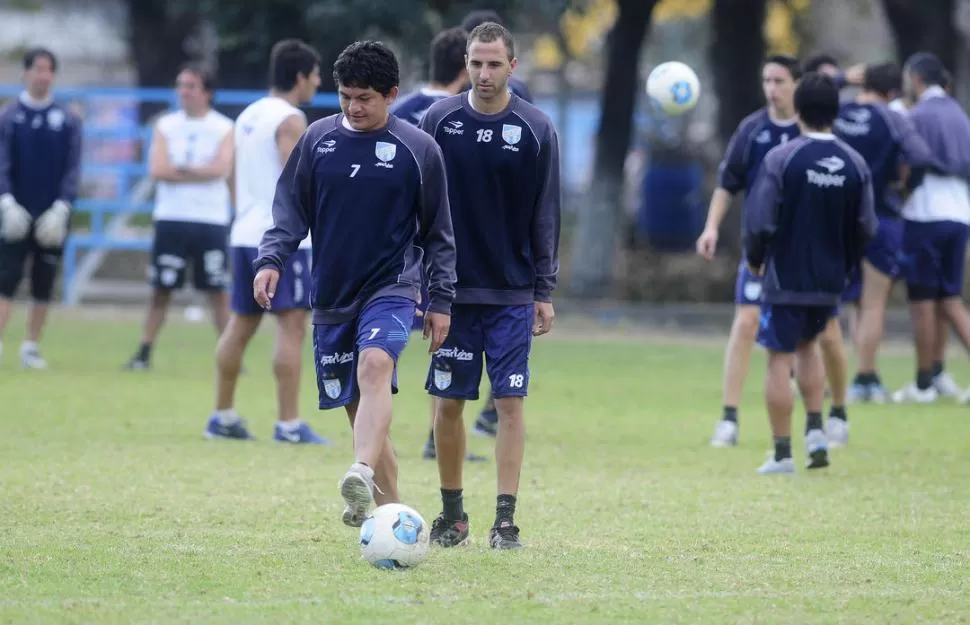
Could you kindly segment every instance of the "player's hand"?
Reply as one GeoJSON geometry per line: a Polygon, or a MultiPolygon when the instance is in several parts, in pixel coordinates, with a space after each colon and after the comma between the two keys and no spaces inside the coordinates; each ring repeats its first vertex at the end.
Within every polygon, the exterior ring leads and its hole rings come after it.
{"type": "Polygon", "coordinates": [[[844,73],[846,83],[850,85],[861,86],[864,82],[866,67],[866,63],[859,63],[846,69],[844,73]]]}
{"type": "Polygon", "coordinates": [[[29,212],[15,200],[14,196],[8,193],[0,197],[0,235],[6,242],[15,242],[23,240],[28,234],[32,223],[32,218],[29,212]]]}
{"type": "Polygon", "coordinates": [[[554,308],[551,302],[535,302],[535,314],[532,332],[534,336],[540,336],[547,333],[551,330],[555,316],[554,308]]]}
{"type": "Polygon", "coordinates": [[[62,246],[67,235],[70,212],[70,205],[62,200],[57,200],[43,213],[36,219],[34,238],[41,248],[58,248],[62,246]]]}
{"type": "Polygon", "coordinates": [[[748,263],[749,272],[753,275],[758,277],[762,277],[763,273],[763,266],[756,267],[748,263]]]}
{"type": "Polygon", "coordinates": [[[709,261],[713,259],[716,250],[718,239],[718,233],[716,229],[705,228],[696,243],[696,250],[699,255],[709,261]]]}
{"type": "Polygon", "coordinates": [[[448,314],[429,311],[424,314],[423,338],[426,340],[430,338],[431,340],[428,353],[433,354],[441,347],[448,335],[451,323],[451,316],[448,314]]]}
{"type": "Polygon", "coordinates": [[[256,302],[263,308],[267,310],[271,309],[271,301],[275,294],[280,276],[278,269],[270,267],[263,267],[257,274],[254,279],[253,286],[253,295],[256,302]]]}

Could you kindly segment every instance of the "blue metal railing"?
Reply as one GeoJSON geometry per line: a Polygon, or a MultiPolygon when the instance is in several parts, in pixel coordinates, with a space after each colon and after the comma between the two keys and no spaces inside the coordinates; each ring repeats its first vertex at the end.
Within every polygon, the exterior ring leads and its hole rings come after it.
{"type": "MultiPolygon", "coordinates": [[[[137,107],[142,103],[167,104],[170,110],[178,106],[174,89],[163,88],[93,87],[56,89],[57,100],[81,103],[85,113],[98,113],[96,101],[124,100],[132,107],[130,120],[123,120],[111,125],[92,125],[86,118],[83,133],[84,141],[132,142],[135,152],[142,155],[142,159],[134,162],[92,162],[91,158],[82,159],[82,190],[93,177],[103,183],[105,178],[114,178],[113,183],[109,182],[107,188],[114,187],[110,198],[84,197],[76,202],[75,211],[88,214],[90,218],[90,231],[73,233],[65,244],[62,289],[62,296],[65,301],[78,301],[72,295],[75,285],[78,252],[84,249],[101,249],[125,251],[150,251],[150,239],[118,239],[105,232],[105,216],[121,213],[131,214],[152,212],[152,204],[145,202],[135,202],[131,195],[136,182],[147,176],[147,157],[151,140],[151,128],[137,124],[137,107]]],[[[225,90],[216,92],[213,105],[244,106],[264,96],[266,92],[253,90],[225,90]]],[[[335,93],[320,93],[307,105],[314,108],[335,109],[339,107],[339,99],[335,93]]],[[[22,92],[22,86],[0,85],[0,99],[16,97],[22,92]]]]}

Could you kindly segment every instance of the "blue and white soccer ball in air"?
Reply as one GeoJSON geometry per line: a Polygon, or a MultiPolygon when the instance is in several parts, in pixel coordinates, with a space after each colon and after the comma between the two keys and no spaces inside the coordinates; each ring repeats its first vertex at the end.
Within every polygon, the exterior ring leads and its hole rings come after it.
{"type": "Polygon", "coordinates": [[[418,512],[404,504],[386,504],[376,508],[363,522],[360,532],[360,546],[363,559],[378,568],[389,569],[408,568],[416,566],[422,562],[428,553],[430,528],[418,512]]]}
{"type": "Polygon", "coordinates": [[[681,115],[691,110],[696,106],[700,93],[700,84],[696,73],[686,64],[675,61],[671,61],[656,66],[649,74],[646,85],[647,94],[657,107],[669,115],[681,115]]]}

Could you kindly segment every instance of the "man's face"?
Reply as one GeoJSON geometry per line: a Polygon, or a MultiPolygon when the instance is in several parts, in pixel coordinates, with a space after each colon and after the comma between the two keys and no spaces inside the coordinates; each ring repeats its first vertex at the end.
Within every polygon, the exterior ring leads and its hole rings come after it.
{"type": "Polygon", "coordinates": [[[923,83],[918,75],[911,72],[909,68],[905,68],[903,74],[903,90],[907,99],[914,102],[917,100],[924,89],[923,83]]]}
{"type": "Polygon", "coordinates": [[[52,89],[54,78],[54,73],[52,60],[46,56],[40,55],[35,58],[30,68],[25,71],[24,80],[26,89],[31,96],[39,99],[43,99],[47,97],[52,89]]]}
{"type": "Polygon", "coordinates": [[[341,109],[353,129],[361,131],[375,130],[384,126],[388,119],[388,109],[398,95],[398,87],[393,87],[388,95],[384,96],[371,87],[366,88],[350,87],[338,83],[338,91],[341,109]]]}
{"type": "Polygon", "coordinates": [[[787,110],[792,107],[796,84],[788,68],[776,63],[769,63],[764,66],[762,74],[762,82],[764,95],[769,104],[775,108],[787,110]]]}
{"type": "Polygon", "coordinates": [[[180,107],[187,112],[191,114],[202,112],[208,107],[210,95],[205,89],[203,83],[202,78],[192,71],[184,70],[177,76],[176,83],[176,90],[180,107]]]}
{"type": "Polygon", "coordinates": [[[321,83],[320,70],[319,66],[315,66],[308,77],[298,73],[297,79],[297,83],[299,98],[301,103],[306,103],[312,100],[321,83]]]}
{"type": "Polygon", "coordinates": [[[830,63],[826,63],[818,67],[817,72],[822,73],[834,78],[838,73],[838,67],[830,63]]]}
{"type": "Polygon", "coordinates": [[[509,78],[517,63],[517,58],[509,59],[508,51],[503,40],[499,39],[487,43],[476,39],[470,43],[466,56],[466,67],[471,84],[476,96],[484,100],[489,100],[506,91],[509,78]]]}

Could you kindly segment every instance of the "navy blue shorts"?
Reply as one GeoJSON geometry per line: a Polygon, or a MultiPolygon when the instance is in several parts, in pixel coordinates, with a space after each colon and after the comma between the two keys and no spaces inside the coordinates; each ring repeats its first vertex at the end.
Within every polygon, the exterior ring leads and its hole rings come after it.
{"type": "Polygon", "coordinates": [[[323,410],[347,406],[360,394],[356,378],[358,354],[369,348],[381,349],[391,357],[396,366],[391,381],[392,393],[397,393],[396,363],[408,342],[410,329],[415,312],[415,301],[402,297],[380,297],[370,301],[360,312],[356,319],[337,324],[315,324],[313,331],[313,345],[319,397],[319,408],[323,410]]]}
{"type": "Polygon", "coordinates": [[[746,262],[742,260],[737,272],[735,295],[735,303],[738,305],[760,305],[762,292],[762,282],[761,278],[751,273],[746,262]]]}
{"type": "Polygon", "coordinates": [[[967,225],[951,221],[929,222],[906,221],[904,226],[902,259],[909,301],[938,300],[961,296],[963,286],[966,251],[970,230],[967,225]]]}
{"type": "Polygon", "coordinates": [[[533,304],[510,306],[467,304],[453,304],[450,333],[442,346],[433,356],[426,382],[426,390],[433,396],[455,399],[478,400],[483,367],[483,355],[494,398],[523,397],[527,396],[530,374],[528,364],[531,347],[535,308],[533,304]]]}
{"type": "MultiPolygon", "coordinates": [[[[270,312],[276,313],[296,309],[310,310],[310,250],[302,249],[292,255],[288,260],[278,283],[270,312]]],[[[231,308],[234,313],[241,315],[256,315],[266,312],[253,298],[253,283],[255,275],[252,264],[258,254],[258,248],[242,247],[232,247],[230,251],[231,293],[231,308]]]]}
{"type": "Polygon", "coordinates": [[[758,343],[770,351],[789,353],[795,352],[798,345],[816,339],[825,329],[830,319],[837,315],[838,308],[834,306],[803,306],[768,304],[763,304],[761,308],[758,343]]]}
{"type": "MultiPolygon", "coordinates": [[[[890,217],[880,217],[878,229],[874,238],[867,246],[865,253],[865,259],[878,271],[892,280],[899,278],[902,273],[901,259],[903,239],[903,223],[901,219],[890,217]]],[[[857,302],[861,298],[862,284],[861,270],[854,270],[851,275],[847,286],[842,296],[842,302],[857,302]]]]}

